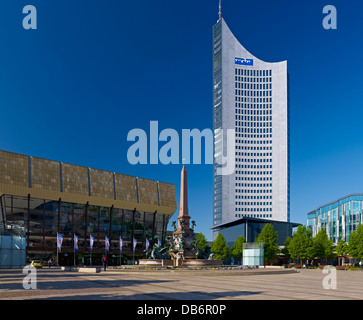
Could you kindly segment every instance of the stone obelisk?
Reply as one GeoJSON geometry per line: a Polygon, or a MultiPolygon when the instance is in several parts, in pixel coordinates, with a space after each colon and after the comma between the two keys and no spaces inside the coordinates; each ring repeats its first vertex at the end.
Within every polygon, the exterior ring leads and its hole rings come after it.
{"type": "Polygon", "coordinates": [[[184,164],[181,173],[180,197],[180,207],[178,219],[179,223],[178,224],[178,230],[185,229],[183,230],[187,230],[191,227],[189,222],[190,218],[188,210],[188,201],[187,180],[187,172],[184,164]]]}
{"type": "Polygon", "coordinates": [[[183,255],[183,258],[195,258],[196,254],[193,248],[194,236],[194,231],[190,227],[190,218],[188,208],[188,202],[187,179],[187,172],[184,164],[181,173],[180,199],[180,209],[178,218],[178,227],[176,231],[174,231],[174,238],[176,242],[176,250],[183,255]]]}

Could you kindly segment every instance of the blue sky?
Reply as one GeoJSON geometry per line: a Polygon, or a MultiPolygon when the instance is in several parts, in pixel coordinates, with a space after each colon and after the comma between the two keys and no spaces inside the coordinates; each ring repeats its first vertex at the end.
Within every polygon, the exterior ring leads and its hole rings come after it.
{"type": "MultiPolygon", "coordinates": [[[[159,121],[159,129],[172,128],[176,130],[212,128],[212,27],[218,19],[218,0],[179,1],[161,0],[147,1],[94,0],[82,1],[8,0],[2,4],[0,12],[0,37],[2,44],[0,52],[0,149],[168,182],[175,184],[178,204],[181,165],[130,165],[127,161],[127,151],[131,143],[125,140],[130,129],[141,128],[148,131],[150,121],[159,121]],[[37,8],[38,30],[26,30],[22,28],[23,6],[31,4],[37,8]]],[[[285,0],[272,1],[262,0],[247,1],[223,0],[223,16],[232,31],[246,49],[259,58],[266,61],[288,60],[291,92],[291,221],[306,224],[306,213],[325,203],[351,193],[362,192],[363,171],[361,167],[363,152],[362,63],[363,43],[361,18],[363,4],[359,2],[309,0],[304,2],[285,0]],[[322,27],[323,7],[329,4],[337,7],[338,30],[326,30],[322,27]]],[[[189,213],[197,223],[196,231],[204,233],[211,240],[212,210],[212,165],[188,165],[189,213]]]]}

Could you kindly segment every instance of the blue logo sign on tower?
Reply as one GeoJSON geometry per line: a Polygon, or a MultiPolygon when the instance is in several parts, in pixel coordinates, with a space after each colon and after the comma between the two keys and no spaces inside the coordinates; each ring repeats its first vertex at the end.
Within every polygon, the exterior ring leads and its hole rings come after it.
{"type": "Polygon", "coordinates": [[[235,57],[235,64],[241,65],[252,66],[253,66],[253,59],[251,59],[239,58],[235,57]]]}

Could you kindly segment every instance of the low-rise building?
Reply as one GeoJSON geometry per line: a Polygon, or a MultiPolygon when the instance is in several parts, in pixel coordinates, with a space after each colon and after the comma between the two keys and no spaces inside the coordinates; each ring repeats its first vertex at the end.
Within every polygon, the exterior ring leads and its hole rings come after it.
{"type": "Polygon", "coordinates": [[[321,228],[325,229],[328,236],[335,243],[339,242],[340,237],[346,242],[349,242],[349,238],[351,233],[356,230],[359,225],[363,223],[363,194],[351,194],[321,206],[315,210],[308,213],[307,221],[307,225],[311,232],[313,237],[319,232],[321,228]]]}

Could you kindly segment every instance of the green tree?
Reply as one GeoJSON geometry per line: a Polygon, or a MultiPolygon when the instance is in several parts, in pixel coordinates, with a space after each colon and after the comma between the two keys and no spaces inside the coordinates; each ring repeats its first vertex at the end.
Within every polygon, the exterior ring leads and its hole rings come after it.
{"type": "Polygon", "coordinates": [[[336,247],[336,252],[338,256],[338,257],[342,258],[339,260],[341,260],[340,265],[343,265],[344,260],[344,256],[348,254],[348,245],[341,237],[336,247]]]}
{"type": "Polygon", "coordinates": [[[194,240],[197,248],[203,250],[203,252],[206,248],[208,244],[207,240],[204,234],[202,233],[198,233],[194,240]]]}
{"type": "Polygon", "coordinates": [[[263,227],[257,239],[257,243],[262,241],[264,245],[264,260],[268,262],[270,262],[276,258],[279,250],[278,241],[277,243],[278,233],[274,231],[272,224],[268,223],[263,227]]]}
{"type": "Polygon", "coordinates": [[[296,232],[294,232],[293,236],[288,246],[288,248],[291,258],[299,260],[301,264],[308,259],[314,258],[313,242],[311,237],[311,233],[309,229],[305,226],[299,225],[296,232]]]}
{"type": "Polygon", "coordinates": [[[349,255],[354,258],[361,260],[363,260],[363,225],[359,225],[357,229],[350,234],[350,236],[348,246],[349,255]]]}
{"type": "Polygon", "coordinates": [[[281,250],[281,252],[285,257],[288,261],[291,257],[291,256],[289,252],[289,249],[288,248],[291,241],[291,237],[287,237],[285,241],[284,246],[281,250]]]}
{"type": "Polygon", "coordinates": [[[207,239],[203,233],[198,233],[194,240],[194,243],[197,250],[198,251],[197,254],[196,258],[199,259],[207,259],[209,256],[211,252],[210,249],[212,249],[208,245],[207,239]]]}
{"type": "Polygon", "coordinates": [[[220,233],[219,233],[216,238],[213,242],[211,249],[211,250],[214,254],[214,256],[216,259],[227,260],[230,256],[230,251],[225,240],[224,236],[220,233]]]}
{"type": "Polygon", "coordinates": [[[243,263],[242,261],[243,243],[247,242],[243,236],[239,236],[231,249],[231,254],[235,260],[241,260],[241,264],[243,263]]]}
{"type": "Polygon", "coordinates": [[[313,239],[313,248],[314,256],[319,258],[328,260],[329,259],[333,257],[333,240],[329,239],[327,234],[324,228],[321,228],[320,230],[313,239]]]}

